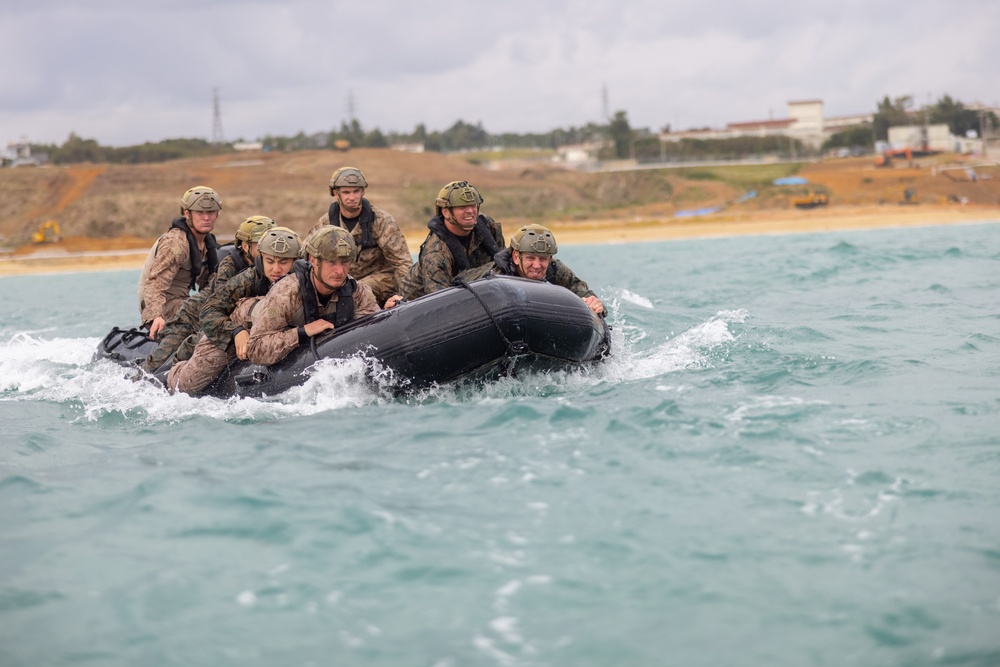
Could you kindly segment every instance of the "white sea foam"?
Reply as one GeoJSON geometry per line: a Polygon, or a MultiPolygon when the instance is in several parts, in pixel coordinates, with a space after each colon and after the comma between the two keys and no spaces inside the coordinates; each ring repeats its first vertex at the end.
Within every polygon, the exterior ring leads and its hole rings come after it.
{"type": "Polygon", "coordinates": [[[623,289],[621,295],[622,299],[630,303],[649,309],[653,309],[653,303],[647,298],[632,292],[626,289],[623,289]]]}

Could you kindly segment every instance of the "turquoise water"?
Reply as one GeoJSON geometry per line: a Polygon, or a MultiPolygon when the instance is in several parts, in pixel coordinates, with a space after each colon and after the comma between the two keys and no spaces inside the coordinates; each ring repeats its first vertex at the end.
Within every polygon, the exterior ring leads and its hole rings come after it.
{"type": "Polygon", "coordinates": [[[599,368],[574,374],[524,377],[491,385],[441,388],[401,400],[363,384],[361,362],[324,364],[302,388],[269,401],[194,399],[123,380],[119,367],[90,359],[98,340],[113,325],[134,322],[136,271],[0,279],[0,665],[376,665],[475,666],[816,665],[998,665],[1000,653],[1000,225],[981,225],[564,248],[559,253],[611,306],[617,355],[599,368]]]}

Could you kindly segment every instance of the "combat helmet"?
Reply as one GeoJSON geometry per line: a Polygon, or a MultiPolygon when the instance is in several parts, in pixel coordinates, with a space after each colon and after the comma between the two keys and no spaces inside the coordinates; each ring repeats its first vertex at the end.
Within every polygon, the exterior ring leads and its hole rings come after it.
{"type": "Polygon", "coordinates": [[[440,191],[435,201],[435,205],[440,213],[441,209],[448,208],[475,205],[481,205],[484,200],[477,189],[466,181],[453,181],[444,186],[440,191]]]}
{"type": "Polygon", "coordinates": [[[520,227],[512,236],[510,240],[510,249],[525,254],[554,256],[557,252],[557,244],[551,231],[546,227],[539,224],[531,224],[520,227]]]}
{"type": "Polygon", "coordinates": [[[301,252],[301,242],[297,233],[286,227],[273,227],[264,234],[257,245],[259,253],[277,257],[295,259],[299,257],[301,252]]]}
{"type": "Polygon", "coordinates": [[[181,201],[181,212],[183,216],[184,210],[201,211],[218,211],[222,209],[221,198],[213,189],[206,186],[196,186],[187,190],[184,194],[181,201]]]}
{"type": "Polygon", "coordinates": [[[368,186],[366,179],[360,169],[353,167],[341,167],[332,174],[329,184],[331,196],[334,196],[335,189],[339,187],[354,187],[367,188],[368,186]]]}
{"type": "Polygon", "coordinates": [[[241,223],[235,235],[236,241],[250,242],[252,243],[259,242],[263,235],[276,226],[276,223],[271,218],[264,216],[251,216],[241,223]]]}
{"type": "Polygon", "coordinates": [[[351,233],[345,229],[338,226],[326,225],[315,232],[308,237],[303,247],[304,253],[310,256],[328,261],[356,261],[359,252],[358,247],[351,233]]]}

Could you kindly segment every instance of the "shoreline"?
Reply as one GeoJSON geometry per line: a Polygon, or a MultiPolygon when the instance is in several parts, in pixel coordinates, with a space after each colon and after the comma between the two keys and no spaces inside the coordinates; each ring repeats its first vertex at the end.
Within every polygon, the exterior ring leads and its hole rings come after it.
{"type": "MultiPolygon", "coordinates": [[[[722,212],[702,217],[617,220],[567,221],[552,220],[542,222],[552,229],[560,245],[608,243],[622,244],[627,243],[716,238],[750,235],[791,234],[965,224],[987,224],[1000,222],[1000,209],[990,207],[922,206],[909,208],[882,206],[856,206],[825,209],[722,212]]],[[[141,269],[148,251],[148,246],[144,248],[73,252],[47,247],[39,252],[0,256],[0,277],[12,276],[141,269]]],[[[423,229],[404,230],[411,253],[417,253],[425,233],[423,229]]],[[[523,223],[507,223],[513,225],[508,234],[523,223]]]]}

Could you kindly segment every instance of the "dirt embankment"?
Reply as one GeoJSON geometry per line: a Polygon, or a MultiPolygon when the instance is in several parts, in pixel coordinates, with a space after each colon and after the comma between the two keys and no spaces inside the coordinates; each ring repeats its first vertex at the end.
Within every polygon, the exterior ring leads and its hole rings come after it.
{"type": "MultiPolygon", "coordinates": [[[[369,179],[368,199],[394,214],[413,248],[422,240],[437,191],[448,181],[466,179],[476,185],[485,196],[483,211],[502,221],[507,234],[528,221],[550,225],[563,242],[731,234],[992,219],[1000,218],[1000,168],[980,167],[974,182],[966,171],[941,169],[961,158],[946,156],[877,169],[869,158],[830,160],[805,165],[798,174],[810,180],[807,186],[771,186],[769,180],[731,179],[703,170],[697,173],[667,169],[585,174],[542,162],[492,170],[468,163],[459,156],[403,153],[389,150],[363,149],[344,153],[325,151],[221,156],[148,165],[76,165],[65,167],[0,169],[0,245],[9,248],[6,257],[34,255],[42,265],[74,253],[110,253],[112,264],[139,265],[143,254],[126,251],[147,249],[178,212],[181,193],[193,185],[206,184],[219,191],[225,204],[216,232],[221,241],[230,239],[241,219],[260,213],[303,233],[329,208],[328,177],[338,166],[360,167],[369,179]],[[791,198],[813,187],[829,193],[829,205],[805,211],[792,207],[791,198]],[[57,244],[31,244],[31,234],[48,219],[58,220],[64,240],[57,244]],[[702,218],[674,218],[676,211],[704,207],[724,207],[721,212],[702,218]],[[732,203],[752,187],[758,196],[741,203],[732,203]]],[[[25,257],[18,266],[2,272],[21,272],[29,263],[25,257]]],[[[98,262],[84,256],[78,263],[98,262]]]]}

